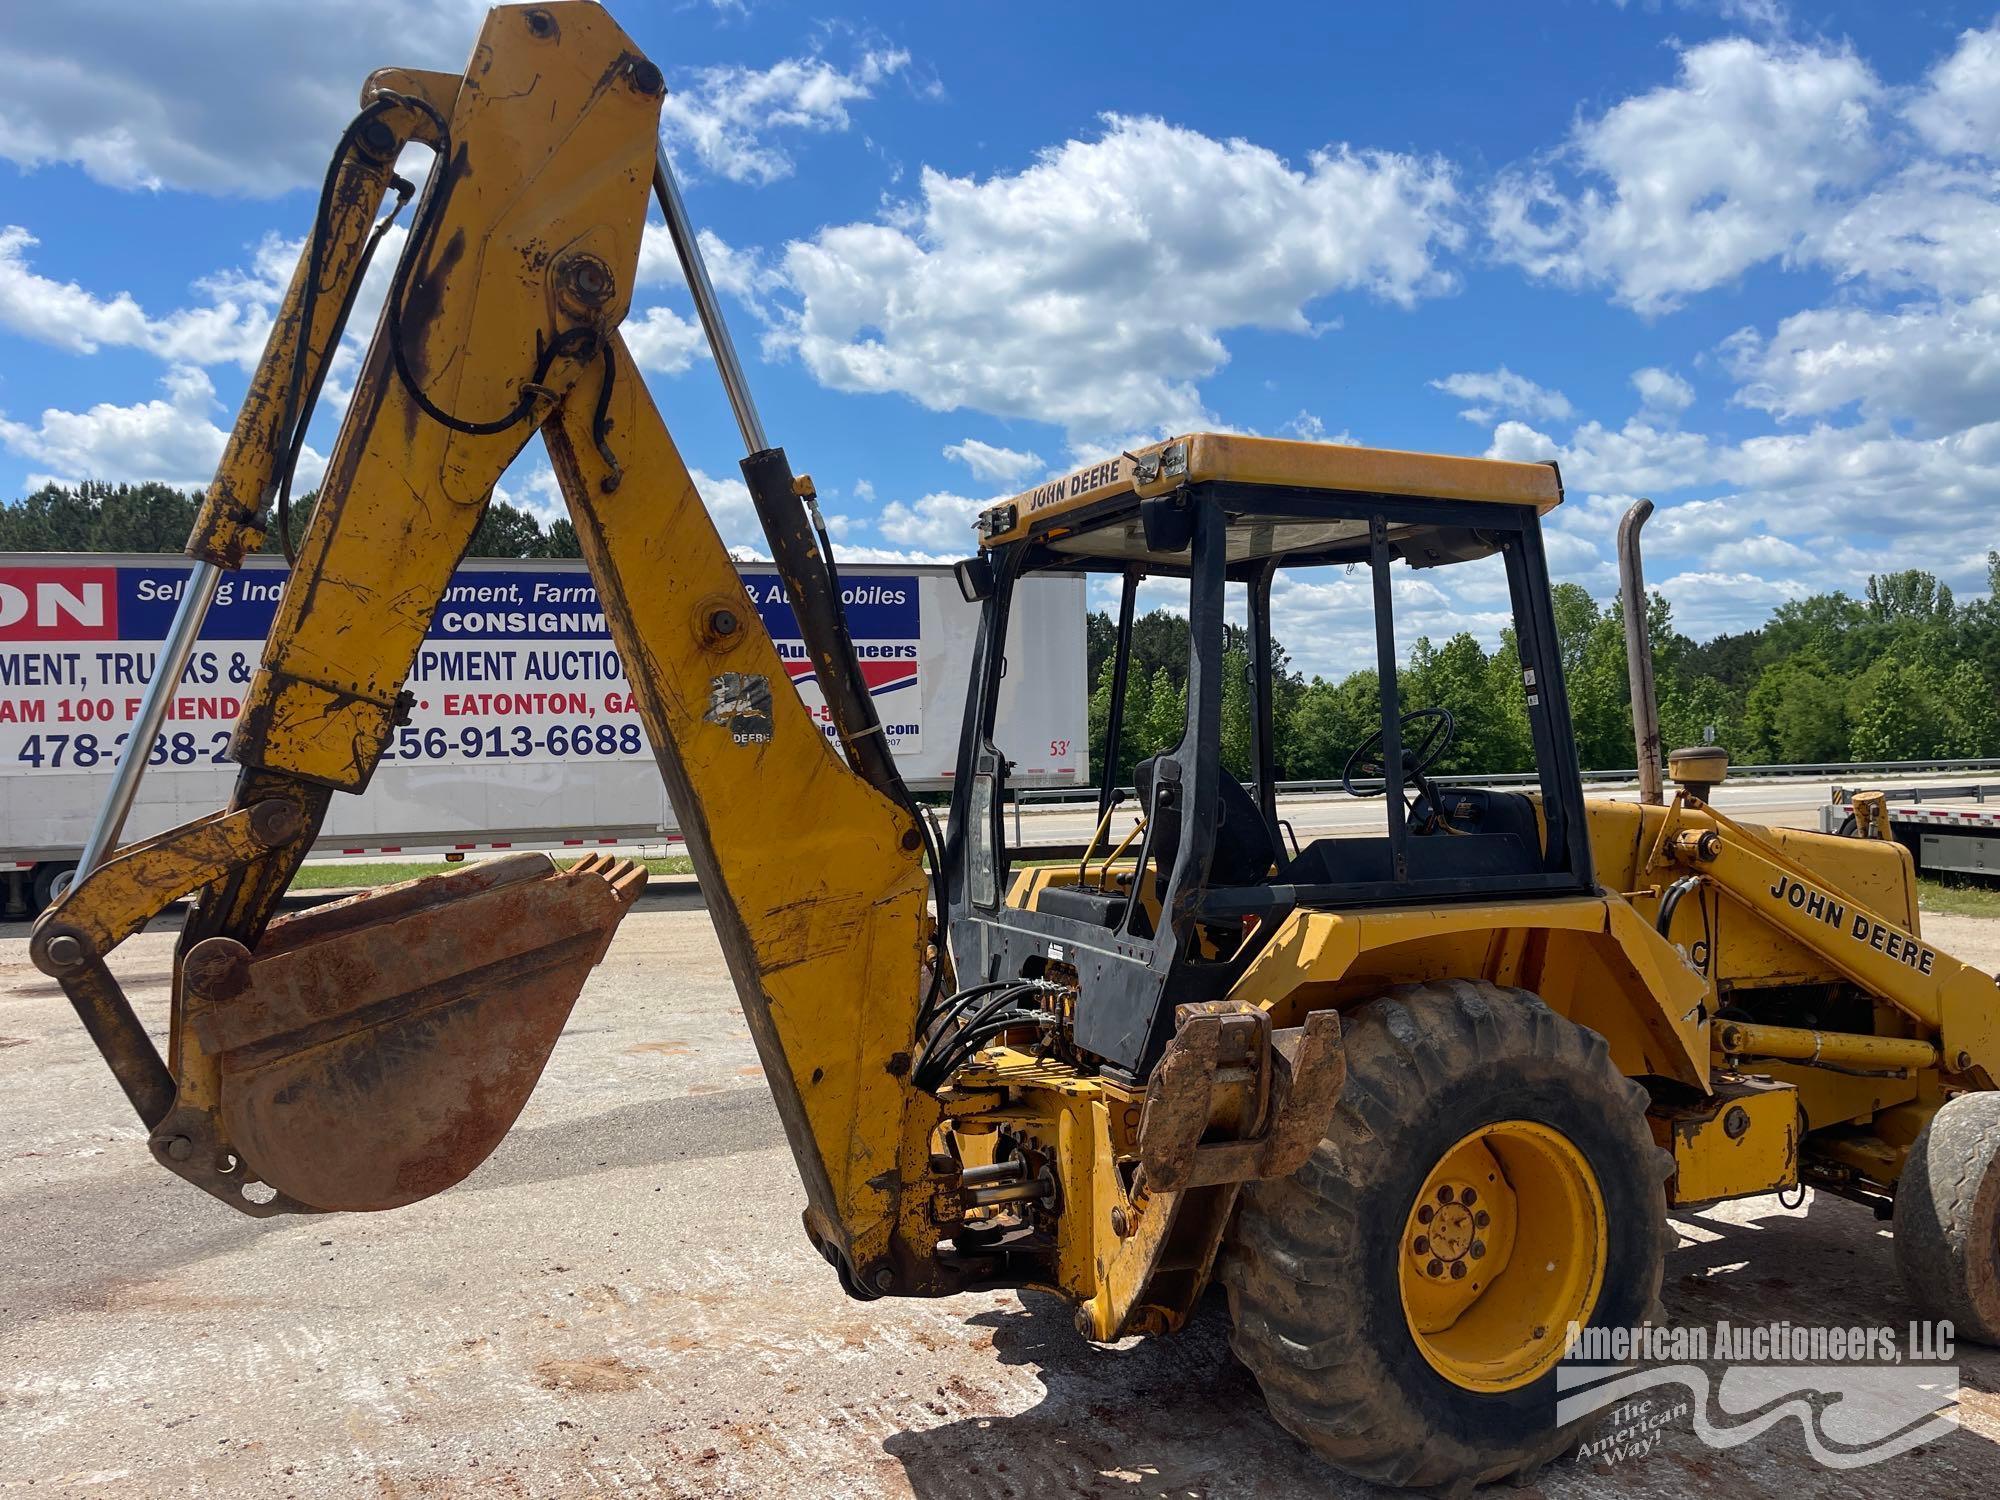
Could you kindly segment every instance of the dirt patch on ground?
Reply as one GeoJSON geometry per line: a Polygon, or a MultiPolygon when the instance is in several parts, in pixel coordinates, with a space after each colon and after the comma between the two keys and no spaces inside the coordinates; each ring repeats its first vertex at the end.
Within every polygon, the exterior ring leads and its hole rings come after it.
{"type": "Polygon", "coordinates": [[[543,1361],[536,1366],[537,1381],[544,1389],[599,1393],[625,1391],[637,1388],[648,1373],[644,1368],[629,1365],[617,1357],[607,1356],[593,1359],[555,1359],[543,1361]]]}
{"type": "Polygon", "coordinates": [[[1986,918],[1925,912],[1921,916],[1921,936],[1962,961],[1994,973],[2000,973],[2000,921],[1986,918]]]}

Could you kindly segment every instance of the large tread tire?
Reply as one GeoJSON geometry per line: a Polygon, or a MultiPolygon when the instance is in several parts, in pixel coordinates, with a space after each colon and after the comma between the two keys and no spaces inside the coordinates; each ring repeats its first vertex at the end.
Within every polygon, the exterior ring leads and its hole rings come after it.
{"type": "Polygon", "coordinates": [[[1452,1144],[1487,1123],[1524,1118],[1559,1130],[1586,1156],[1603,1195],[1608,1237],[1603,1286],[1590,1322],[1632,1328],[1656,1316],[1667,1245],[1665,1179],[1672,1167],[1646,1125],[1647,1093],[1612,1066],[1604,1038],[1560,1016],[1532,993],[1465,979],[1401,986],[1342,1016],[1349,1075],[1330,1130],[1310,1160],[1291,1178],[1247,1185],[1221,1267],[1234,1325],[1232,1347],[1258,1379],[1275,1419],[1338,1468],[1373,1483],[1452,1490],[1531,1473],[1580,1442],[1592,1418],[1557,1427],[1556,1368],[1516,1390],[1486,1394],[1449,1382],[1423,1357],[1404,1315],[1397,1270],[1404,1224],[1432,1166],[1452,1144]]]}
{"type": "Polygon", "coordinates": [[[1896,1258],[1908,1294],[1918,1308],[1934,1319],[1950,1319],[1957,1337],[1991,1345],[2000,1344],[2000,1164],[2000,1092],[1963,1093],[1947,1101],[1915,1139],[1897,1185],[1893,1221],[1896,1258]]]}

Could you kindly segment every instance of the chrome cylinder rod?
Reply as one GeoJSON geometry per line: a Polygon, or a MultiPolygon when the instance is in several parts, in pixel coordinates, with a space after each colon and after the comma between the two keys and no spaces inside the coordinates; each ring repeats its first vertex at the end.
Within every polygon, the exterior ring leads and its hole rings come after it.
{"type": "Polygon", "coordinates": [[[653,186],[703,328],[748,453],[754,455],[770,447],[750,391],[664,146],[657,146],[653,186]]]}
{"type": "Polygon", "coordinates": [[[170,701],[179,686],[195,646],[205,617],[225,571],[213,563],[197,562],[189,573],[167,640],[163,643],[137,719],[127,740],[104,804],[78,864],[75,880],[83,879],[116,849],[170,701]]]}
{"type": "Polygon", "coordinates": [[[1655,509],[1651,499],[1640,498],[1628,510],[1618,526],[1617,541],[1621,603],[1628,660],[1628,672],[1641,802],[1656,805],[1664,803],[1662,776],[1663,751],[1649,632],[1648,599],[1644,585],[1640,530],[1655,509]]]}

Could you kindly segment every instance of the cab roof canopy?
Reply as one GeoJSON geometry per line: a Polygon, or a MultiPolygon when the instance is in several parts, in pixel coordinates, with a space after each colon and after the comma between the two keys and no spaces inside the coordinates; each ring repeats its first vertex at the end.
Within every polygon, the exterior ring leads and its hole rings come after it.
{"type": "MultiPolygon", "coordinates": [[[[1370,510],[1390,512],[1389,539],[1396,552],[1416,566],[1437,565],[1487,555],[1498,542],[1481,535],[1481,507],[1552,509],[1562,498],[1560,476],[1554,464],[1469,458],[1223,434],[1192,434],[1107,459],[985,508],[976,524],[982,548],[1033,542],[1069,567],[1123,568],[1137,563],[1167,573],[1186,566],[1186,549],[1155,516],[1149,529],[1145,503],[1183,492],[1214,494],[1229,517],[1226,554],[1231,573],[1275,559],[1297,565],[1351,561],[1367,556],[1370,510]]],[[[1513,518],[1498,510],[1490,517],[1496,531],[1515,529],[1513,518]]]]}

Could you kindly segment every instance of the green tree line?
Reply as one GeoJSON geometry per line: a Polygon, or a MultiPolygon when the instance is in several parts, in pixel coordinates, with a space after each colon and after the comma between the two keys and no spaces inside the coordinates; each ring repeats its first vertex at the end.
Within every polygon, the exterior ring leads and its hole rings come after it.
{"type": "MultiPolygon", "coordinates": [[[[1786,602],[1759,629],[1697,643],[1675,629],[1666,600],[1651,598],[1651,627],[1663,736],[1669,747],[1713,738],[1744,764],[2000,756],[2000,553],[1988,553],[1989,594],[1963,604],[1933,574],[1912,570],[1872,576],[1861,598],[1835,591],[1786,602]]],[[[1525,771],[1533,760],[1516,644],[1509,630],[1491,653],[1466,632],[1439,643],[1420,637],[1398,680],[1406,707],[1441,705],[1455,713],[1459,732],[1442,769],[1463,772],[1525,771]]],[[[0,509],[0,551],[179,552],[187,540],[200,496],[161,484],[92,483],[47,485],[0,509]]],[[[1581,761],[1588,770],[1627,767],[1633,758],[1624,636],[1617,608],[1601,606],[1578,584],[1558,584],[1552,592],[1559,641],[1581,761]]],[[[1336,680],[1297,671],[1281,642],[1272,641],[1274,743],[1282,779],[1338,777],[1350,751],[1378,725],[1376,675],[1363,669],[1336,680]]],[[[1132,669],[1118,779],[1129,784],[1133,762],[1176,741],[1185,713],[1189,629],[1185,617],[1158,610],[1135,621],[1132,669]]],[[[566,518],[544,526],[525,510],[494,500],[473,539],[469,556],[518,558],[579,556],[577,537],[566,518]]],[[[1222,750],[1230,770],[1246,780],[1251,772],[1250,641],[1231,625],[1225,643],[1222,750]]],[[[1092,779],[1102,775],[1114,629],[1110,616],[1095,611],[1088,621],[1092,779]]],[[[308,493],[291,507],[294,544],[302,534],[316,497],[308,493]]]]}
{"type": "MultiPolygon", "coordinates": [[[[188,540],[201,495],[158,483],[121,484],[87,481],[73,487],[48,483],[19,501],[0,506],[0,551],[131,552],[181,552],[188,540]]],[[[568,519],[557,518],[545,528],[533,515],[504,501],[491,501],[469,548],[469,556],[511,558],[580,557],[576,533],[568,519]]],[[[313,510],[316,492],[295,499],[290,507],[291,534],[295,550],[313,510]]],[[[273,539],[266,550],[280,551],[273,539]]]]}
{"type": "MultiPolygon", "coordinates": [[[[1654,593],[1649,618],[1663,739],[1669,748],[1712,740],[1746,765],[2000,756],[2000,553],[1988,553],[1988,596],[1963,604],[1933,574],[1912,570],[1872,576],[1861,598],[1837,591],[1786,602],[1759,629],[1698,643],[1675,629],[1667,600],[1654,593]]],[[[1404,707],[1447,707],[1457,719],[1457,737],[1439,769],[1447,772],[1496,773],[1531,770],[1533,755],[1517,646],[1511,628],[1491,653],[1467,632],[1441,642],[1419,637],[1398,680],[1404,707]]],[[[1586,770],[1630,767],[1634,758],[1627,659],[1621,613],[1568,582],[1552,589],[1560,652],[1581,763],[1586,770]]],[[[1351,750],[1374,732],[1379,722],[1378,679],[1372,668],[1334,679],[1296,671],[1283,645],[1273,640],[1273,740],[1279,779],[1316,780],[1338,777],[1351,750]]],[[[1134,763],[1176,742],[1184,720],[1189,643],[1187,618],[1161,610],[1136,619],[1117,781],[1129,785],[1134,763]]],[[[1252,775],[1248,636],[1230,625],[1225,642],[1221,744],[1225,763],[1242,780],[1252,775]]],[[[1088,622],[1092,780],[1102,776],[1116,626],[1108,614],[1094,611],[1088,622]]]]}

